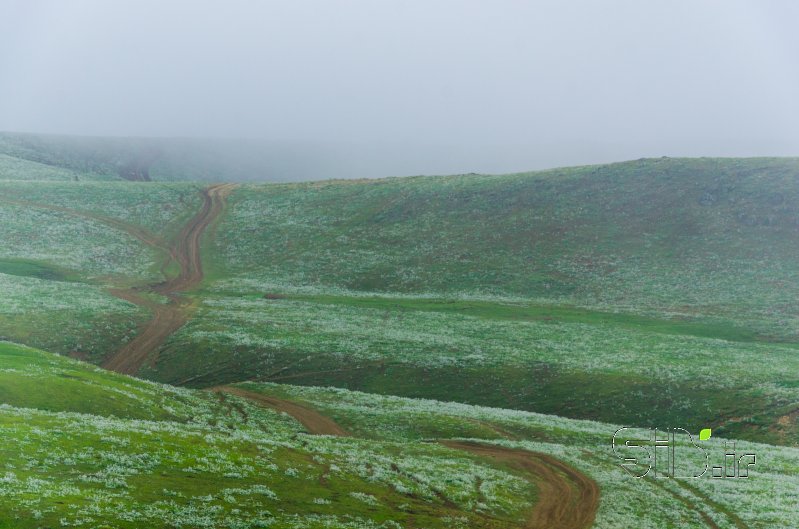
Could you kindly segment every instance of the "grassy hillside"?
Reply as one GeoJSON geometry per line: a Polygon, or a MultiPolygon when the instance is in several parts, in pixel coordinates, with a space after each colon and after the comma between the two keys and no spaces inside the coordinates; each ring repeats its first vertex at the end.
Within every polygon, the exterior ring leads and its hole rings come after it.
{"type": "MultiPolygon", "coordinates": [[[[7,343],[0,343],[0,426],[5,442],[0,450],[0,527],[26,528],[59,526],[129,528],[141,527],[434,528],[518,528],[537,503],[546,500],[546,478],[505,461],[456,447],[477,445],[553,457],[600,484],[601,499],[593,528],[614,529],[635,517],[636,528],[697,527],[709,518],[720,528],[789,528],[798,523],[791,494],[799,453],[793,449],[739,442],[739,452],[753,452],[761,459],[748,480],[636,480],[625,473],[609,444],[615,425],[458,404],[377,396],[340,390],[267,384],[244,384],[240,389],[320,411],[351,432],[351,437],[316,436],[305,433],[306,427],[258,402],[229,394],[178,389],[115,375],[72,360],[7,343]],[[447,445],[452,438],[472,441],[447,445]]],[[[710,464],[720,464],[723,443],[715,437],[702,443],[710,455],[710,464]]],[[[687,450],[682,461],[686,471],[704,462],[687,450]]]]}
{"type": "MultiPolygon", "coordinates": [[[[154,315],[174,317],[177,323],[142,361],[138,375],[182,388],[116,375],[77,361],[0,341],[0,428],[6,442],[0,450],[0,527],[447,527],[519,527],[561,495],[575,512],[592,512],[601,489],[594,527],[698,527],[773,528],[796,526],[794,472],[799,464],[799,395],[799,280],[799,159],[659,159],[504,176],[469,175],[296,184],[242,185],[214,202],[198,183],[99,182],[80,177],[119,178],[103,169],[63,165],[77,180],[43,170],[42,175],[0,182],[0,337],[99,363],[147,333],[154,315]],[[714,429],[706,445],[718,459],[725,437],[759,456],[750,480],[632,480],[621,470],[609,444],[617,425],[714,429]],[[310,414],[335,429],[326,435],[271,408],[310,414]]],[[[5,158],[32,157],[17,145],[5,158]]],[[[696,453],[682,463],[699,464],[696,453]]],[[[57,152],[34,145],[32,152],[57,152]]]]}
{"type": "MultiPolygon", "coordinates": [[[[208,299],[195,319],[169,340],[156,367],[143,371],[148,376],[199,387],[246,379],[335,386],[380,393],[441,399],[633,424],[677,423],[696,429],[706,422],[742,437],[792,443],[796,440],[792,411],[796,408],[797,355],[794,347],[732,341],[640,329],[624,324],[561,321],[556,310],[539,319],[472,315],[455,305],[449,313],[408,307],[401,300],[379,299],[384,303],[364,309],[353,303],[332,304],[288,299],[272,300],[255,295],[208,299]]],[[[496,304],[496,314],[515,309],[523,315],[530,306],[496,304]]],[[[546,311],[546,307],[533,306],[534,311],[546,311]]],[[[470,303],[459,302],[460,307],[470,307],[470,303]]]]}
{"type": "Polygon", "coordinates": [[[30,180],[41,181],[75,181],[80,178],[79,174],[72,170],[36,162],[3,154],[0,154],[0,180],[21,180],[26,181],[30,180]]]}
{"type": "Polygon", "coordinates": [[[55,351],[97,361],[133,336],[147,313],[126,301],[113,296],[109,290],[161,280],[166,254],[163,241],[171,237],[200,205],[200,187],[194,184],[149,184],[145,187],[123,182],[0,182],[0,274],[3,302],[0,306],[0,337],[55,351]]]}
{"type": "Polygon", "coordinates": [[[117,375],[84,363],[41,351],[0,341],[0,402],[18,408],[30,408],[51,412],[63,412],[84,413],[105,417],[115,417],[131,419],[189,421],[202,402],[185,391],[117,375]]]}
{"type": "MultiPolygon", "coordinates": [[[[433,401],[380,396],[337,389],[270,384],[241,384],[241,388],[264,395],[281,397],[319,410],[360,437],[401,442],[417,442],[421,440],[463,438],[512,449],[521,449],[553,455],[596,480],[602,491],[594,529],[635,526],[639,528],[682,527],[756,528],[764,527],[793,527],[796,523],[796,512],[793,506],[796,476],[794,470],[799,462],[799,450],[736,441],[737,454],[755,453],[758,462],[749,479],[724,480],[711,478],[709,473],[698,479],[651,479],[654,473],[643,479],[633,478],[621,469],[619,455],[614,454],[609,441],[619,426],[588,421],[577,421],[530,413],[433,401]]],[[[677,439],[675,475],[689,476],[699,474],[706,463],[703,453],[677,439]]],[[[699,444],[707,451],[709,468],[722,462],[725,441],[715,436],[699,444]]],[[[647,432],[636,431],[630,438],[647,439],[647,432]]]]}
{"type": "MultiPolygon", "coordinates": [[[[693,429],[707,423],[731,436],[794,445],[798,437],[799,381],[796,361],[799,254],[796,176],[799,162],[793,159],[699,160],[660,159],[505,176],[471,175],[276,185],[244,185],[234,191],[221,218],[205,233],[202,248],[206,274],[203,288],[191,293],[190,320],[156,352],[140,373],[158,381],[202,387],[251,379],[334,386],[380,393],[450,400],[621,423],[648,424],[664,419],[693,429]]],[[[0,310],[0,336],[97,362],[133,339],[164,297],[153,295],[136,307],[114,289],[147,284],[174,273],[166,244],[200,208],[200,185],[188,184],[73,182],[4,182],[0,211],[4,224],[0,268],[6,303],[0,310]]]]}
{"type": "Polygon", "coordinates": [[[535,498],[524,480],[507,471],[439,446],[314,437],[302,434],[302,427],[291,419],[230,396],[182,390],[129,379],[31,349],[0,342],[0,427],[4,440],[0,453],[0,527],[26,528],[62,526],[89,527],[350,527],[354,528],[453,527],[449,520],[459,518],[461,527],[515,527],[535,498]]]}
{"type": "Polygon", "coordinates": [[[799,406],[796,351],[798,345],[799,247],[797,160],[658,159],[508,176],[472,175],[239,187],[231,197],[228,210],[206,242],[207,287],[195,297],[201,305],[196,317],[166,344],[158,364],[142,373],[160,381],[201,386],[251,379],[338,387],[405,396],[445,399],[623,423],[650,424],[665,420],[696,429],[705,423],[739,437],[793,445],[799,439],[795,411],[799,406]]]}
{"type": "Polygon", "coordinates": [[[754,308],[769,315],[769,308],[794,301],[795,271],[799,217],[797,177],[799,159],[658,159],[504,176],[468,175],[243,187],[233,196],[230,214],[220,228],[216,244],[219,266],[244,278],[278,286],[411,293],[484,294],[543,298],[650,310],[725,313],[754,308]]]}

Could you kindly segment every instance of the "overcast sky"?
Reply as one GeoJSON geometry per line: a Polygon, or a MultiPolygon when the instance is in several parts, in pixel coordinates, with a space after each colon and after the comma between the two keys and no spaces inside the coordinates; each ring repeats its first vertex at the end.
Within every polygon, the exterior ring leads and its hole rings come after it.
{"type": "Polygon", "coordinates": [[[316,0],[255,1],[0,0],[0,130],[96,135],[248,137],[372,146],[375,152],[400,153],[433,171],[505,171],[663,155],[799,155],[799,1],[618,1],[316,0]]]}

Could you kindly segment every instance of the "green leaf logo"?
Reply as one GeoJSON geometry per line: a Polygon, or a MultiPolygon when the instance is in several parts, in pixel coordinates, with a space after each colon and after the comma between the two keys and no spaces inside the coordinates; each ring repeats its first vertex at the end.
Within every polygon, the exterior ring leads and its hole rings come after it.
{"type": "Polygon", "coordinates": [[[700,430],[699,439],[700,441],[704,441],[710,439],[711,435],[711,429],[707,428],[700,430]]]}

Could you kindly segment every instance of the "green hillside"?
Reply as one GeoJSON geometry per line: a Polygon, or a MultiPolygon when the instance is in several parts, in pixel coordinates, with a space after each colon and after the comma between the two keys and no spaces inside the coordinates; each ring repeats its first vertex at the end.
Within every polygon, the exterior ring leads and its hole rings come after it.
{"type": "MultiPolygon", "coordinates": [[[[115,375],[72,360],[7,343],[0,343],[0,425],[5,441],[0,451],[0,527],[29,528],[62,526],[132,528],[208,527],[367,528],[506,528],[521,527],[539,504],[554,500],[547,479],[567,479],[574,488],[597,483],[601,492],[592,528],[611,529],[635,516],[637,527],[696,527],[709,517],[720,527],[789,528],[797,523],[793,501],[781,492],[793,489],[799,453],[794,449],[739,442],[739,452],[752,452],[769,464],[756,466],[750,480],[635,480],[623,471],[608,442],[618,426],[508,410],[296,386],[246,384],[217,393],[179,389],[115,375]],[[308,435],[308,427],[260,402],[260,395],[279,406],[293,403],[333,419],[349,433],[347,437],[308,435]],[[531,468],[489,453],[517,455],[567,466],[564,478],[531,472],[531,468]]],[[[712,464],[719,464],[724,441],[715,437],[704,443],[712,464]]],[[[686,450],[686,471],[704,462],[686,450]]],[[[578,496],[576,506],[584,507],[592,501],[590,496],[578,496]]]]}
{"type": "Polygon", "coordinates": [[[78,173],[72,170],[15,157],[4,154],[0,154],[0,180],[25,180],[48,181],[65,181],[78,180],[80,177],[78,173]]]}
{"type": "MultiPolygon", "coordinates": [[[[763,528],[796,526],[793,475],[799,461],[799,319],[799,196],[797,159],[657,159],[511,175],[467,175],[211,187],[191,182],[131,182],[91,169],[42,169],[43,159],[0,183],[0,424],[7,442],[0,451],[0,527],[492,527],[522,527],[532,519],[555,525],[546,513],[573,513],[561,527],[625,527],[633,516],[638,527],[715,527],[763,528]],[[755,480],[631,481],[608,446],[619,425],[714,430],[706,446],[720,453],[725,438],[759,454],[755,480]],[[91,363],[139,375],[141,379],[110,373],[91,363]]],[[[17,151],[2,160],[27,160],[17,151]]]]}
{"type": "Polygon", "coordinates": [[[175,389],[114,375],[83,364],[7,343],[0,343],[0,427],[4,440],[0,453],[0,527],[27,528],[64,526],[137,528],[142,527],[311,527],[394,528],[399,523],[409,527],[452,527],[449,520],[457,518],[464,527],[516,527],[534,499],[529,486],[511,470],[504,470],[437,445],[375,442],[304,435],[301,426],[288,417],[229,396],[175,389]]]}
{"type": "MultiPolygon", "coordinates": [[[[417,442],[421,440],[463,438],[486,445],[554,455],[595,480],[601,488],[601,499],[593,527],[597,529],[633,526],[643,528],[672,527],[721,527],[726,528],[793,527],[796,514],[791,502],[784,493],[794,487],[797,480],[794,470],[799,459],[798,450],[737,441],[737,454],[755,453],[760,463],[751,479],[723,480],[710,478],[710,473],[698,479],[634,479],[619,467],[620,460],[608,444],[618,426],[588,421],[578,421],[531,413],[434,401],[381,396],[336,389],[270,384],[244,384],[240,387],[256,393],[288,399],[318,409],[358,436],[377,440],[390,439],[400,442],[417,442]]],[[[706,463],[702,453],[678,444],[675,475],[696,475],[706,463]]],[[[709,468],[720,464],[725,440],[714,437],[700,444],[707,450],[709,468]]],[[[646,438],[648,432],[635,431],[639,438],[646,438]]]]}
{"type": "Polygon", "coordinates": [[[170,393],[153,385],[126,377],[116,376],[93,366],[36,350],[0,342],[0,402],[19,408],[32,408],[54,412],[90,413],[94,415],[144,419],[159,419],[174,417],[164,409],[171,401],[180,402],[179,392],[170,393]]]}
{"type": "Polygon", "coordinates": [[[194,296],[201,305],[193,320],[167,342],[157,364],[142,373],[162,381],[202,387],[248,379],[335,386],[387,394],[442,399],[624,423],[681,422],[694,429],[706,423],[740,437],[796,444],[798,309],[799,290],[798,159],[657,159],[507,176],[471,175],[239,187],[229,199],[229,207],[204,246],[208,273],[205,289],[194,296]]]}
{"type": "MultiPolygon", "coordinates": [[[[239,186],[202,240],[205,281],[188,295],[189,322],[168,338],[141,368],[141,375],[164,382],[200,387],[250,380],[336,386],[379,393],[450,400],[621,423],[646,424],[665,419],[694,429],[707,424],[736,437],[796,445],[799,380],[796,357],[799,242],[795,159],[659,159],[504,176],[471,175],[239,186]]],[[[177,272],[166,247],[201,205],[201,186],[192,183],[66,182],[1,182],[0,216],[4,222],[0,268],[6,303],[0,307],[0,336],[98,363],[131,340],[165,297],[152,293],[134,306],[129,295],[142,296],[144,286],[177,272]]]]}
{"type": "Polygon", "coordinates": [[[197,184],[173,184],[151,183],[145,186],[121,182],[73,182],[9,181],[0,183],[0,222],[4,226],[0,236],[0,285],[4,299],[0,306],[0,338],[9,339],[52,351],[97,361],[133,336],[147,314],[126,300],[115,298],[109,290],[138,285],[162,279],[167,251],[164,240],[172,236],[201,203],[197,184]]]}
{"type": "Polygon", "coordinates": [[[218,265],[237,276],[294,287],[426,294],[477,295],[537,298],[653,310],[732,314],[755,307],[761,312],[795,299],[793,265],[796,261],[799,220],[798,159],[658,159],[504,176],[467,175],[242,187],[233,195],[231,210],[216,239],[218,265]]]}

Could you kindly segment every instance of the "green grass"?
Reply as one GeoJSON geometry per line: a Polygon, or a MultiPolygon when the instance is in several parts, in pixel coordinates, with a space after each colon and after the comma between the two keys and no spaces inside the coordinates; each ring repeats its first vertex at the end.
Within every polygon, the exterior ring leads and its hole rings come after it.
{"type": "Polygon", "coordinates": [[[280,288],[344,289],[359,292],[519,297],[634,311],[719,314],[769,325],[773,309],[790,318],[796,297],[798,195],[792,181],[799,162],[794,159],[698,160],[669,159],[641,161],[504,176],[467,175],[242,187],[232,194],[230,212],[220,224],[215,246],[208,254],[215,276],[280,288]]]}
{"type": "Polygon", "coordinates": [[[158,386],[127,377],[116,375],[87,364],[37,350],[0,341],[0,402],[20,408],[31,408],[53,412],[65,412],[86,413],[99,416],[112,416],[134,419],[167,419],[178,420],[177,411],[172,414],[164,408],[172,399],[179,401],[178,395],[158,386]]]}
{"type": "Polygon", "coordinates": [[[687,325],[649,318],[631,318],[577,309],[510,303],[392,298],[349,298],[294,295],[227,295],[206,295],[194,319],[170,339],[162,351],[157,367],[145,369],[142,374],[160,381],[202,387],[253,379],[295,384],[328,385],[376,393],[438,399],[622,423],[645,425],[666,421],[699,427],[708,422],[742,438],[792,444],[796,425],[789,422],[789,435],[772,427],[799,398],[796,386],[797,359],[795,346],[742,338],[735,327],[699,322],[687,325]],[[724,424],[740,417],[754,420],[724,424]],[[767,355],[769,362],[756,362],[767,355]]]}
{"type": "MultiPolygon", "coordinates": [[[[0,527],[49,527],[64,519],[91,527],[248,527],[265,515],[277,527],[380,527],[388,518],[416,527],[458,527],[451,517],[466,516],[463,527],[511,527],[518,523],[536,492],[514,480],[513,469],[499,468],[426,442],[439,438],[470,437],[548,452],[593,475],[605,490],[597,526],[686,527],[699,519],[691,502],[708,509],[721,526],[737,525],[728,513],[740,512],[750,527],[795,527],[793,503],[777,492],[796,488],[799,400],[799,196],[796,159],[659,159],[513,175],[479,175],[241,186],[203,240],[206,282],[187,297],[197,312],[139,375],[155,380],[199,388],[254,379],[290,385],[247,385],[251,389],[299,400],[335,418],[358,436],[358,440],[308,438],[291,419],[238,400],[111,375],[77,362],[0,343],[0,404],[0,431],[9,442],[0,459],[0,508],[0,527]],[[730,437],[765,454],[762,479],[733,485],[702,482],[696,492],[675,486],[626,483],[607,449],[609,431],[617,424],[713,429],[712,445],[730,437]],[[478,510],[478,478],[493,478],[494,503],[478,510]],[[278,496],[240,491],[261,484],[278,496]],[[458,507],[439,502],[442,493],[458,507]]],[[[106,291],[159,280],[164,255],[132,237],[126,228],[143,230],[167,240],[200,206],[197,183],[90,182],[81,176],[78,181],[0,181],[0,292],[0,337],[95,361],[132,338],[147,315],[106,291]]],[[[59,142],[5,144],[8,157],[58,165],[91,178],[116,178],[105,165],[78,167],[87,160],[59,142]]]]}
{"type": "MultiPolygon", "coordinates": [[[[192,294],[197,316],[164,346],[158,363],[141,374],[165,382],[204,386],[256,378],[306,384],[329,384],[384,393],[443,399],[645,425],[666,413],[670,419],[700,423],[714,420],[742,437],[794,444],[796,424],[775,428],[798,401],[795,350],[799,337],[799,247],[793,159],[658,159],[503,176],[470,175],[275,185],[245,185],[234,191],[225,214],[209,229],[203,241],[206,282],[192,294]]],[[[96,361],[132,337],[147,314],[112,300],[101,288],[139,284],[159,279],[163,257],[102,220],[110,217],[168,240],[199,207],[198,185],[91,182],[12,182],[3,184],[4,197],[64,208],[58,211],[9,204],[1,208],[7,228],[0,253],[0,272],[13,310],[0,308],[0,336],[96,361]],[[68,287],[33,281],[60,277],[79,281],[68,287]]]]}
{"type": "Polygon", "coordinates": [[[799,231],[799,196],[794,186],[797,159],[657,159],[502,176],[471,175],[243,186],[233,192],[227,212],[205,242],[206,284],[195,296],[200,308],[194,320],[165,346],[159,364],[142,372],[155,380],[201,386],[255,379],[314,385],[321,384],[388,394],[443,399],[633,424],[651,424],[664,419],[698,425],[709,423],[739,437],[795,445],[799,430],[791,412],[799,406],[795,350],[799,339],[799,231]]]}
{"type": "Polygon", "coordinates": [[[284,416],[237,399],[173,388],[115,375],[75,361],[12,344],[0,343],[0,431],[5,441],[0,449],[0,527],[28,528],[69,525],[95,527],[243,527],[275,525],[281,527],[396,527],[382,524],[390,519],[407,527],[451,527],[450,517],[462,518],[465,527],[513,528],[534,499],[533,491],[511,473],[433,445],[308,437],[298,424],[284,416]],[[474,488],[482,482],[492,487],[487,499],[474,488]],[[478,511],[472,509],[478,500],[484,502],[478,511]]]}
{"type": "MultiPolygon", "coordinates": [[[[309,437],[293,419],[237,398],[164,386],[109,373],[75,361],[14,344],[0,343],[0,433],[5,440],[0,450],[0,527],[33,528],[56,526],[135,528],[209,527],[366,528],[421,528],[517,528],[536,497],[536,491],[518,470],[440,446],[435,440],[463,438],[550,454],[597,481],[603,492],[594,529],[611,529],[634,516],[637,528],[691,527],[700,522],[699,511],[707,512],[724,528],[740,520],[752,529],[791,528],[797,521],[793,500],[780,492],[796,486],[799,452],[795,449],[738,441],[739,451],[754,451],[760,459],[749,480],[722,482],[705,478],[680,486],[668,480],[635,480],[622,471],[608,441],[618,425],[446,402],[381,396],[336,389],[269,384],[242,384],[248,390],[295,401],[323,412],[353,433],[355,438],[309,437]]],[[[708,448],[712,464],[719,463],[724,440],[716,429],[712,438],[702,444],[708,448]]],[[[688,451],[687,467],[701,463],[688,451]]]]}
{"type": "MultiPolygon", "coordinates": [[[[713,480],[708,476],[698,479],[634,479],[620,469],[621,460],[612,451],[609,441],[619,426],[606,423],[570,420],[557,417],[502,409],[470,406],[449,402],[401,398],[346,391],[342,389],[247,383],[240,386],[247,390],[294,401],[320,411],[360,437],[377,440],[391,439],[397,442],[412,443],[461,437],[513,448],[523,448],[553,455],[596,480],[600,485],[602,497],[594,527],[601,529],[632,525],[643,528],[704,526],[700,512],[706,513],[721,527],[792,527],[796,516],[792,501],[780,492],[797,482],[795,471],[799,466],[799,452],[795,449],[736,441],[738,453],[755,452],[759,462],[748,480],[713,480]]],[[[705,463],[704,454],[685,447],[678,438],[676,468],[687,474],[705,463]]],[[[712,439],[700,443],[707,451],[709,465],[721,464],[724,441],[714,429],[712,439]]],[[[697,440],[700,431],[689,429],[697,440]]]]}
{"type": "Polygon", "coordinates": [[[201,386],[253,378],[291,383],[332,385],[390,394],[444,399],[645,425],[663,417],[695,423],[709,422],[741,437],[791,444],[798,442],[796,421],[785,421],[797,407],[795,351],[799,338],[799,194],[795,185],[798,159],[669,159],[665,158],[510,175],[470,175],[242,186],[233,193],[227,213],[206,242],[207,283],[196,299],[202,304],[196,318],[168,343],[159,365],[142,373],[158,380],[201,386]]]}
{"type": "Polygon", "coordinates": [[[23,180],[28,181],[32,180],[55,181],[73,181],[80,178],[76,172],[71,170],[11,156],[4,154],[0,154],[0,180],[23,180]]]}
{"type": "Polygon", "coordinates": [[[591,325],[617,327],[641,331],[675,335],[683,335],[739,342],[779,343],[799,348],[799,343],[780,341],[771,336],[760,335],[754,331],[727,321],[716,321],[696,315],[692,318],[684,317],[660,318],[631,313],[619,313],[572,306],[472,300],[412,298],[395,298],[380,296],[358,297],[353,296],[288,294],[278,295],[279,299],[293,299],[314,303],[368,308],[396,312],[410,311],[439,312],[496,320],[513,321],[541,321],[555,323],[583,323],[591,325]]]}
{"type": "Polygon", "coordinates": [[[13,275],[55,281],[69,281],[71,274],[46,263],[17,259],[0,259],[0,273],[9,275],[13,275]]]}
{"type": "MultiPolygon", "coordinates": [[[[97,362],[131,338],[147,316],[146,312],[116,299],[107,290],[111,288],[124,288],[163,280],[162,269],[166,255],[162,249],[149,246],[133,236],[142,232],[167,241],[177,233],[189,217],[193,216],[201,203],[200,186],[193,184],[152,184],[147,186],[116,182],[82,182],[0,181],[0,221],[3,225],[0,248],[0,280],[4,301],[0,306],[0,337],[97,362]]],[[[173,265],[166,268],[166,273],[175,273],[173,265]]]]}

